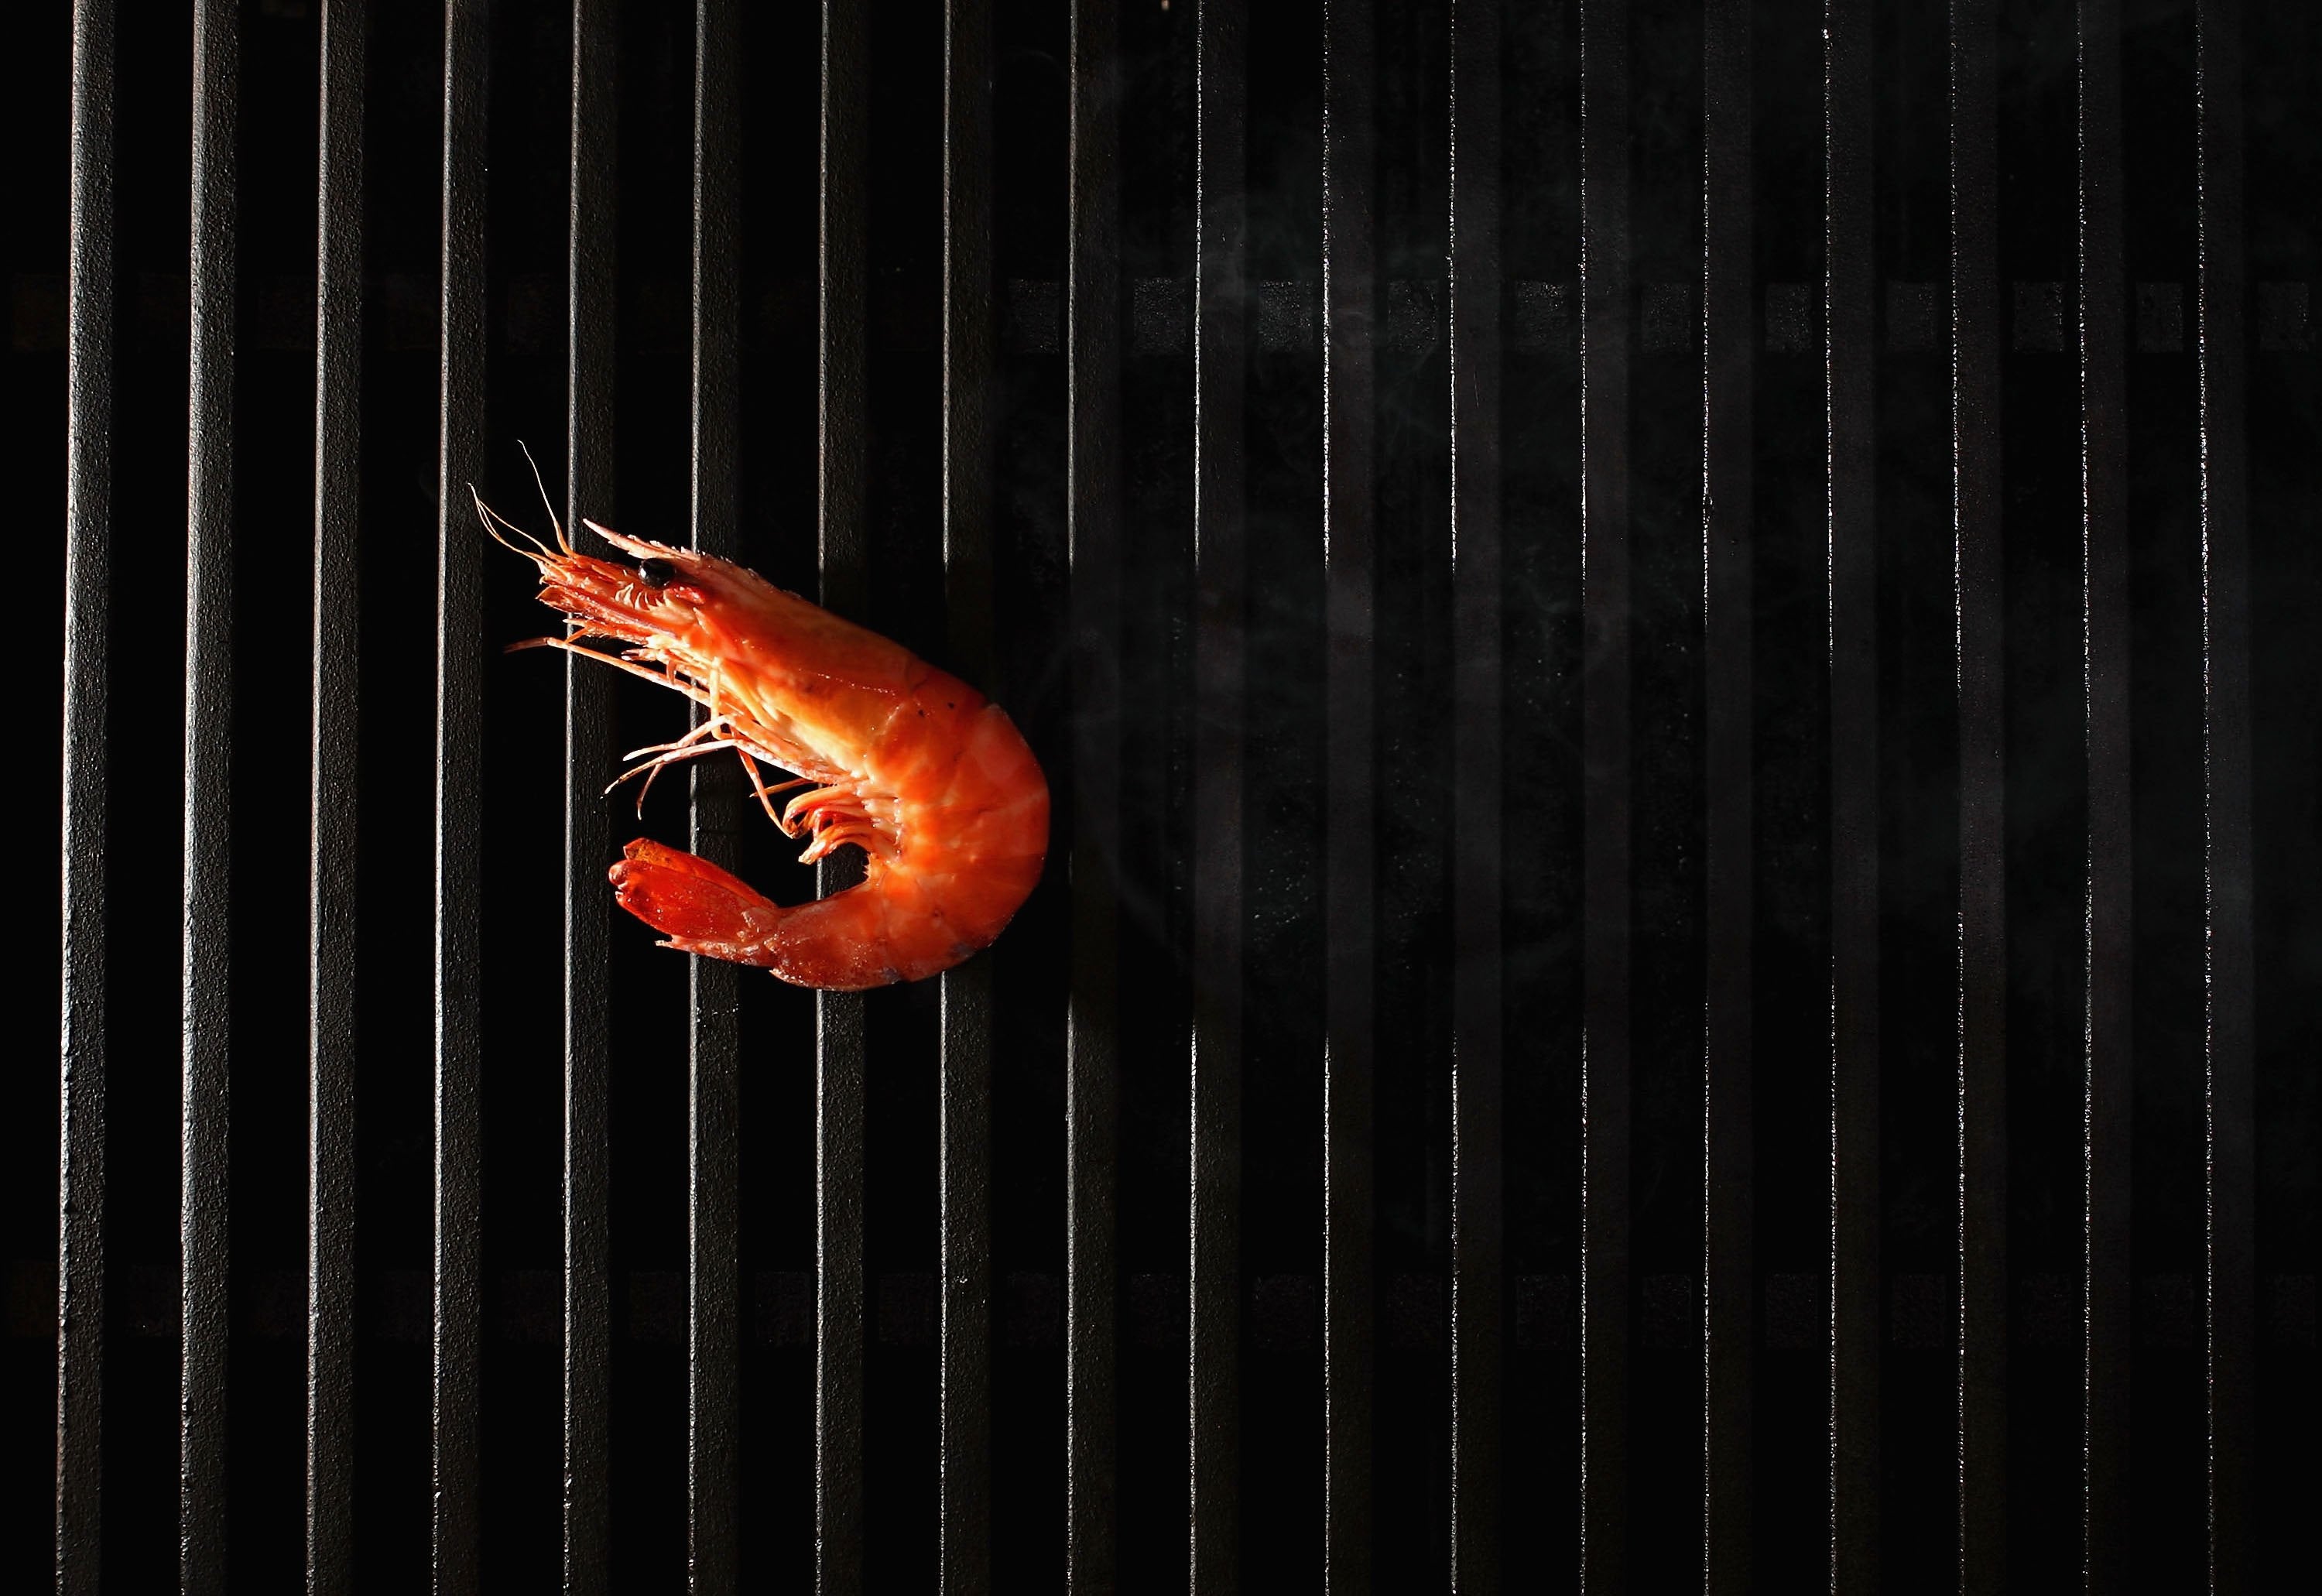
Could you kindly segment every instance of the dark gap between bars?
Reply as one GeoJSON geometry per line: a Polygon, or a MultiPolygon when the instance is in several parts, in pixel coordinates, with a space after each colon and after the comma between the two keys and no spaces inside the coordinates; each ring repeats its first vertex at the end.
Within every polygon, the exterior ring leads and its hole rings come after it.
{"type": "Polygon", "coordinates": [[[1373,780],[1376,542],[1374,319],[1375,282],[1375,29],[1371,0],[1336,0],[1326,8],[1322,255],[1326,413],[1324,519],[1327,643],[1326,992],[1324,1281],[1324,1584],[1330,1596],[1367,1596],[1372,1586],[1375,1336],[1374,1004],[1376,955],[1373,780]]]}
{"type": "Polygon", "coordinates": [[[1196,726],[1193,734],[1193,1020],[1191,1052],[1190,1329],[1187,1370],[1191,1418],[1188,1491],[1192,1591],[1208,1596],[1237,1588],[1240,1549],[1240,1267],[1242,1077],[1243,746],[1246,580],[1244,462],[1247,13],[1241,0],[1209,0],[1197,10],[1194,530],[1196,726]]]}
{"type": "Polygon", "coordinates": [[[2200,267],[2197,291],[2200,406],[2206,848],[2204,904],[2207,930],[2206,1185],[2208,1569],[2211,1591],[2230,1596],[2255,1588],[2248,1547],[2254,1521],[2250,1462],[2256,1437],[2254,1345],[2254,1053],[2248,513],[2241,7],[2235,0],[2201,0],[2197,7],[2199,126],[2198,217],[2200,267]]]}
{"type": "Polygon", "coordinates": [[[1503,1305],[1502,702],[1500,350],[1501,15],[1495,0],[1455,0],[1451,16],[1450,131],[1451,588],[1454,631],[1454,762],[1451,1383],[1451,1576],[1455,1589],[1494,1589],[1499,1581],[1503,1305]]]}
{"type": "MultiPolygon", "coordinates": [[[[988,0],[946,0],[944,71],[944,555],[946,603],[953,670],[993,691],[993,424],[997,333],[992,308],[992,19],[988,0]]],[[[941,1315],[939,1574],[945,1596],[978,1596],[991,1588],[992,1232],[992,962],[983,956],[941,974],[940,1097],[941,1315]]]]}
{"type": "MultiPolygon", "coordinates": [[[[739,1589],[742,1317],[740,1191],[740,969],[697,955],[689,958],[688,1294],[687,1305],[689,1580],[696,1592],[726,1592],[739,1589]]],[[[726,559],[739,559],[740,260],[738,242],[740,19],[735,0],[698,0],[695,15],[693,78],[693,273],[691,315],[691,545],[726,559]]],[[[690,771],[690,852],[728,871],[738,868],[743,797],[732,785],[707,780],[698,765],[690,771]]]]}
{"type": "Polygon", "coordinates": [[[1753,363],[1751,7],[1746,0],[1709,0],[1705,17],[1703,458],[1705,595],[1707,962],[1704,1063],[1705,1581],[1711,1596],[1747,1590],[1752,1564],[1753,1200],[1752,1115],[1752,675],[1753,363]]]}
{"type": "Polygon", "coordinates": [[[1584,829],[1585,950],[1581,1317],[1582,1580],[1591,1589],[1618,1589],[1626,1578],[1630,1189],[1630,591],[1629,552],[1630,219],[1628,9],[1625,0],[1585,0],[1581,10],[1583,183],[1581,253],[1583,431],[1584,829]]]}
{"type": "MultiPolygon", "coordinates": [[[[816,1571],[818,1589],[827,1596],[854,1596],[864,1580],[865,1000],[862,993],[816,993],[817,1117],[816,1571]]],[[[867,144],[869,23],[865,10],[845,0],[825,0],[822,14],[819,372],[818,566],[821,604],[842,616],[863,616],[868,590],[866,506],[867,355],[863,326],[868,297],[867,144]]],[[[851,854],[818,865],[817,894],[827,896],[860,880],[861,862],[851,854]]]]}
{"type": "Polygon", "coordinates": [[[1875,404],[1872,20],[1851,7],[1830,12],[1824,51],[1825,361],[1830,711],[1831,991],[1829,1289],[1831,1488],[1829,1531],[1833,1587],[1842,1593],[1872,1589],[1880,1565],[1880,1247],[1879,669],[1875,404]]]}
{"type": "Polygon", "coordinates": [[[1952,217],[1952,448],[1960,792],[1958,1175],[1959,1359],[1957,1394],[1959,1572],[1964,1596],[2002,1590],[2007,1572],[2007,1156],[2004,606],[1997,232],[1997,20],[1992,0],[1956,0],[1952,11],[1950,47],[1952,217]]]}
{"type": "Polygon", "coordinates": [[[1118,1046],[1117,906],[1111,872],[1120,868],[1120,624],[1121,561],[1120,71],[1115,11],[1105,0],[1074,0],[1071,25],[1068,386],[1068,514],[1074,686],[1073,697],[1073,962],[1066,1039],[1066,1580],[1072,1590],[1110,1590],[1116,1576],[1116,1435],[1118,1046]]]}
{"type": "Polygon", "coordinates": [[[2082,407],[2084,687],[2089,815],[2086,943],[2082,1318],[2084,1340],[2082,1573],[2091,1596],[2132,1591],[2131,1535],[2132,1165],[2135,1057],[2132,1036],[2133,888],[2129,562],[2126,529],[2127,451],[2124,184],[2118,0],[2089,0],[2079,12],[2079,337],[2082,407]]]}

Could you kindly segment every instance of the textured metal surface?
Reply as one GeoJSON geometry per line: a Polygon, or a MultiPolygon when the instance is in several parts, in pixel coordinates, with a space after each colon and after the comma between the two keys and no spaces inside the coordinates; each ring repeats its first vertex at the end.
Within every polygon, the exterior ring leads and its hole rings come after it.
{"type": "Polygon", "coordinates": [[[106,1065],[107,751],[111,732],[111,602],[116,214],[114,199],[115,17],[110,0],[83,0],[73,12],[65,592],[58,1208],[55,1391],[56,1409],[55,1582],[59,1596],[94,1596],[100,1587],[103,1499],[102,1440],[105,1347],[106,1065]]]}
{"type": "MultiPolygon", "coordinates": [[[[551,1577],[570,1590],[2263,1590],[2298,1555],[2311,1492],[2316,579],[2314,21],[2230,0],[1508,5],[1483,0],[758,8],[730,0],[452,0],[426,14],[339,1],[37,20],[7,63],[19,168],[9,389],[52,629],[29,645],[60,693],[57,852],[59,1072],[5,1104],[0,1449],[56,1484],[0,1503],[0,1587],[479,1591],[551,1577]],[[480,534],[468,494],[530,495],[529,441],[557,512],[729,555],[882,630],[992,693],[1041,755],[1056,805],[1048,875],[996,948],[919,987],[822,997],[665,952],[609,902],[618,749],[673,734],[669,696],[506,646],[544,627],[526,568],[480,534]]],[[[703,764],[635,821],[792,900],[855,878],[795,870],[728,769],[703,764]]]]}

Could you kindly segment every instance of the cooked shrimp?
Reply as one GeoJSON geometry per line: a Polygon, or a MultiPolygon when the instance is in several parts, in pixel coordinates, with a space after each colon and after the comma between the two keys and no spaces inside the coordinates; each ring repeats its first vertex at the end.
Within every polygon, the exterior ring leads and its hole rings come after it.
{"type": "Polygon", "coordinates": [[[559,525],[553,550],[519,533],[478,503],[489,529],[539,566],[543,601],[567,616],[567,635],[517,645],[561,647],[672,688],[702,707],[706,718],[683,738],[639,752],[625,780],[728,748],[737,752],[764,811],[787,835],[809,837],[802,862],[853,844],[868,855],[864,880],[823,899],[783,907],[717,865],[644,837],[629,843],[609,873],[620,906],[667,936],[664,946],[761,967],[796,985],[845,991],[925,978],[952,967],[993,941],[1038,882],[1047,849],[1049,796],[1040,766],[1009,716],[972,688],[894,643],[714,556],[589,527],[639,563],[631,566],[575,552],[559,525]],[[794,780],[769,788],[759,765],[792,772],[794,780]],[[619,654],[581,645],[590,636],[628,644],[619,654]],[[803,786],[778,812],[772,794],[803,786]]]}

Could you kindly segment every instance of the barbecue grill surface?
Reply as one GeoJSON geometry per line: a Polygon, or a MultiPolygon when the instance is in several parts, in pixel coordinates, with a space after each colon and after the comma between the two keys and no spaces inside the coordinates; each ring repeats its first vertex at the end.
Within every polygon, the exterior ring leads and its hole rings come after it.
{"type": "Polygon", "coordinates": [[[2322,890],[2317,23],[2298,5],[1471,3],[742,5],[210,1],[155,14],[82,0],[9,29],[12,515],[30,631],[17,743],[62,752],[14,785],[32,898],[63,882],[62,985],[35,967],[0,1111],[8,1284],[0,1586],[125,1591],[694,1589],[1302,1591],[2252,1590],[2310,1561],[2322,890]],[[784,902],[822,891],[723,764],[604,798],[622,752],[683,731],[675,696],[507,645],[552,624],[468,507],[469,484],[533,527],[580,517],[725,552],[976,681],[1025,728],[1056,795],[1048,877],[994,948],[937,983],[826,998],[666,953],[611,905],[604,869],[640,833],[715,857],[784,902]]]}

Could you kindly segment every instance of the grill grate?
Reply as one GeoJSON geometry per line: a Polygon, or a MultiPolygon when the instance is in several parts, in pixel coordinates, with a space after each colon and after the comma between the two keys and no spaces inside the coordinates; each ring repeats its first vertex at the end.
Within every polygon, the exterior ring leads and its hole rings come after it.
{"type": "MultiPolygon", "coordinates": [[[[2297,8],[1916,0],[1884,7],[1469,0],[749,5],[447,0],[439,17],[346,0],[196,0],[171,32],[81,0],[14,64],[25,161],[68,164],[65,205],[20,191],[10,392],[20,433],[61,445],[60,1076],[19,1086],[5,1162],[57,1184],[12,1205],[9,1402],[54,1415],[55,1516],[18,1508],[0,1581],[181,1590],[617,1588],[1462,1590],[2253,1588],[2304,1552],[2314,1415],[2317,677],[2316,23],[2297,8]],[[608,775],[671,714],[610,672],[497,653],[540,620],[469,504],[532,490],[515,444],[562,433],[540,489],[566,522],[667,523],[992,688],[1038,748],[1057,799],[1050,876],[1001,944],[920,990],[810,997],[652,950],[609,903],[608,775]],[[144,881],[181,882],[181,940],[152,956],[144,881]],[[149,824],[155,781],[183,792],[181,831],[149,824]]],[[[787,876],[737,782],[690,766],[688,846],[791,898],[852,880],[846,860],[787,876]]]]}

